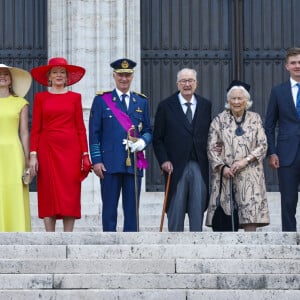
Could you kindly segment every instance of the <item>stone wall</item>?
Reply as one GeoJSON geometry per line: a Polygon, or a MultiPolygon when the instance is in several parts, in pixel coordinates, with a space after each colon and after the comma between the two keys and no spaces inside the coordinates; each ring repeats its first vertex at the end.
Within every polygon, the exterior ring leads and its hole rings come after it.
{"type": "MultiPolygon", "coordinates": [[[[84,112],[84,118],[87,125],[91,104],[97,90],[108,90],[114,88],[114,84],[110,63],[116,59],[123,57],[127,57],[134,60],[138,63],[135,73],[135,78],[132,85],[133,90],[140,91],[140,12],[140,0],[48,0],[48,57],[62,56],[67,58],[70,64],[80,65],[86,69],[86,74],[82,80],[69,89],[82,93],[82,101],[84,112]]],[[[87,198],[99,201],[99,182],[95,175],[91,174],[84,182],[82,187],[83,201],[87,198]]]]}

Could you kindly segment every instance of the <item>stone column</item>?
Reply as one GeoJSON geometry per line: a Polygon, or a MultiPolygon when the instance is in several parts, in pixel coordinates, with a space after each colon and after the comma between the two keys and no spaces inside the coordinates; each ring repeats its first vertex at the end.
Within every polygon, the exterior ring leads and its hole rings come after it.
{"type": "Polygon", "coordinates": [[[71,64],[77,64],[85,67],[87,71],[85,77],[77,84],[70,88],[81,92],[83,96],[83,105],[85,109],[89,109],[94,95],[97,90],[106,90],[114,87],[114,83],[112,79],[112,71],[110,67],[110,62],[118,58],[127,57],[137,61],[138,65],[136,69],[134,82],[132,88],[137,91],[140,91],[140,0],[50,0],[48,3],[48,57],[61,56],[66,57],[71,64]]]}
{"type": "MultiPolygon", "coordinates": [[[[70,89],[81,93],[84,112],[84,117],[86,125],[88,120],[91,104],[97,90],[109,90],[114,88],[114,82],[112,76],[112,71],[110,64],[113,60],[124,57],[130,58],[134,60],[138,63],[135,73],[135,77],[132,87],[133,90],[140,91],[140,4],[140,0],[48,0],[48,57],[62,56],[68,59],[69,63],[82,66],[86,69],[86,74],[80,82],[70,87],[70,89]]],[[[94,199],[98,202],[100,198],[99,181],[95,175],[91,174],[84,182],[82,187],[83,193],[83,202],[87,198],[90,200],[94,199]]],[[[143,190],[145,185],[143,182],[143,190]]]]}

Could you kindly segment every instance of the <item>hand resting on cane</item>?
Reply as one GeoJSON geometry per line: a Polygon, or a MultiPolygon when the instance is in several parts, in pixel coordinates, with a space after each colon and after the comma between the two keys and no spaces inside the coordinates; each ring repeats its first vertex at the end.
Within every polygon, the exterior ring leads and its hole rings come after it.
{"type": "Polygon", "coordinates": [[[173,163],[172,165],[171,161],[166,161],[161,165],[161,169],[165,172],[169,174],[173,172],[173,163]]]}

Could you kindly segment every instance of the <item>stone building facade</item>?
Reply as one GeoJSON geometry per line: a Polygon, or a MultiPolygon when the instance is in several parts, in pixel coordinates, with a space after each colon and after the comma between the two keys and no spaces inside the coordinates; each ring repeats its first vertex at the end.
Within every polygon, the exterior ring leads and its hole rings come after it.
{"type": "MultiPolygon", "coordinates": [[[[88,120],[91,104],[97,90],[108,90],[114,88],[114,83],[110,63],[117,58],[126,57],[133,59],[138,63],[135,72],[135,77],[132,86],[133,90],[140,91],[140,18],[140,0],[48,0],[48,57],[62,56],[67,58],[69,63],[83,66],[86,70],[86,74],[80,82],[71,87],[74,91],[79,91],[82,95],[82,101],[86,126],[88,131],[88,120]]],[[[100,201],[100,191],[99,180],[94,174],[90,174],[88,178],[83,182],[82,191],[82,201],[91,200],[100,201]]],[[[145,181],[143,181],[143,189],[145,189],[145,181]]]]}

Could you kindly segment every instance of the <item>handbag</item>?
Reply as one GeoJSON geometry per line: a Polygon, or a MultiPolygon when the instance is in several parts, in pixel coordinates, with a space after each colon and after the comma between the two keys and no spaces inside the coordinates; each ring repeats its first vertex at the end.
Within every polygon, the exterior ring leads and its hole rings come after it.
{"type": "Polygon", "coordinates": [[[219,232],[230,231],[238,231],[239,226],[238,213],[238,206],[234,198],[233,186],[233,182],[231,176],[230,179],[230,197],[231,215],[227,215],[224,211],[222,207],[220,202],[222,189],[222,183],[223,173],[224,167],[227,165],[223,165],[221,169],[219,193],[216,199],[216,209],[213,216],[212,221],[212,227],[213,231],[219,232]]]}
{"type": "Polygon", "coordinates": [[[22,180],[25,185],[29,185],[32,181],[33,178],[30,174],[30,172],[29,168],[26,168],[23,173],[22,176],[22,180]]]}

